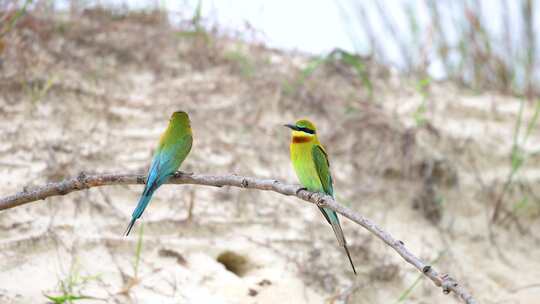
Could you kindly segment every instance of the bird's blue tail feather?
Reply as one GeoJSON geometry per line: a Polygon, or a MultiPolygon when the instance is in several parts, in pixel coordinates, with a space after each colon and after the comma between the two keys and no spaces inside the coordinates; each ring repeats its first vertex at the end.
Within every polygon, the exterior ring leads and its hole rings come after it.
{"type": "Polygon", "coordinates": [[[131,220],[126,231],[125,236],[128,236],[131,230],[137,219],[139,219],[142,215],[145,209],[149,203],[152,197],[154,190],[150,190],[152,191],[145,192],[141,197],[139,201],[135,210],[133,211],[131,220]]]}
{"type": "Polygon", "coordinates": [[[136,219],[140,218],[151,199],[153,194],[153,191],[147,193],[142,195],[138,203],[136,208],[133,212],[132,214],[132,218],[136,219]]]}

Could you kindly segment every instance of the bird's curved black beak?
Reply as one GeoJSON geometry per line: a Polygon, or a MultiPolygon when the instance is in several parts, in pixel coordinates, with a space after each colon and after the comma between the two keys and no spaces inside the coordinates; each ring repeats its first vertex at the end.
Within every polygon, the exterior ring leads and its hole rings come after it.
{"type": "Polygon", "coordinates": [[[289,124],[285,124],[284,126],[296,131],[299,131],[299,128],[295,125],[289,124]]]}

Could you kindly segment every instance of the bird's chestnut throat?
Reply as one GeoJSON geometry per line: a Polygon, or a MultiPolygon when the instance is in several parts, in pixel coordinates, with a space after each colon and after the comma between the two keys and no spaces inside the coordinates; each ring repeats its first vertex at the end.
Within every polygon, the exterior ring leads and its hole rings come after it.
{"type": "Polygon", "coordinates": [[[292,138],[292,142],[295,143],[306,143],[311,141],[312,140],[312,136],[293,136],[292,138]]]}

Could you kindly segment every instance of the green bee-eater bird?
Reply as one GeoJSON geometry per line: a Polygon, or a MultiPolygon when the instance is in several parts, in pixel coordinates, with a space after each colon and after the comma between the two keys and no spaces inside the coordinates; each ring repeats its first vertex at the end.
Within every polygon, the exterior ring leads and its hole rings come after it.
{"type": "Polygon", "coordinates": [[[133,210],[132,218],[127,228],[125,235],[128,236],[137,219],[140,218],[151,199],[153,193],[175,173],[191,150],[192,144],[192,132],[189,117],[187,113],[182,111],[177,111],[172,114],[167,128],[160,138],[158,147],[154,154],[153,159],[148,174],[144,190],[134,211],[133,210]]]}
{"type": "MultiPolygon", "coordinates": [[[[292,138],[290,146],[290,153],[292,162],[298,178],[300,182],[307,190],[317,192],[322,192],[334,197],[333,187],[333,183],[329,167],[329,163],[327,154],[317,137],[315,124],[307,120],[299,120],[294,124],[286,124],[285,126],[292,129],[292,138]]],[[[337,214],[331,209],[318,207],[328,222],[332,227],[339,244],[344,248],[355,275],[356,273],[337,214]]]]}

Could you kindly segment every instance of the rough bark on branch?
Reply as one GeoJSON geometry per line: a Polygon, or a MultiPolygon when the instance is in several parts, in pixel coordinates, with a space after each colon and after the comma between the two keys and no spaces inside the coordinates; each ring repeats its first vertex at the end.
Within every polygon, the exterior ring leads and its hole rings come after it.
{"type": "MultiPolygon", "coordinates": [[[[406,261],[417,269],[432,281],[436,286],[441,287],[445,294],[452,292],[465,303],[472,304],[478,303],[467,290],[453,278],[448,275],[439,274],[435,269],[414,255],[407,249],[402,241],[396,239],[374,223],[351,209],[339,204],[330,196],[305,190],[301,186],[288,184],[272,179],[264,179],[235,175],[216,175],[188,174],[179,172],[169,180],[168,184],[192,184],[221,187],[226,186],[272,191],[288,196],[295,196],[305,201],[310,202],[319,206],[329,208],[348,218],[366,229],[392,248],[406,261]]],[[[35,201],[44,199],[48,197],[62,195],[75,191],[108,185],[144,184],[146,176],[141,174],[110,174],[88,175],[81,173],[78,177],[69,179],[56,183],[52,183],[32,189],[25,189],[21,192],[0,199],[0,211],[35,201]]]]}

